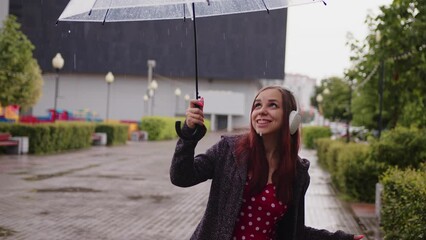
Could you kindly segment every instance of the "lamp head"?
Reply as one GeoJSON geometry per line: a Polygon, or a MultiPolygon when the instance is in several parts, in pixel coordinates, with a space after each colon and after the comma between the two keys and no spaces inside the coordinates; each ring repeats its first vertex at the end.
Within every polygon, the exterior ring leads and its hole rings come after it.
{"type": "Polygon", "coordinates": [[[62,69],[62,68],[64,65],[64,60],[61,55],[60,53],[57,53],[53,59],[52,60],[52,64],[53,68],[58,70],[62,69]]]}

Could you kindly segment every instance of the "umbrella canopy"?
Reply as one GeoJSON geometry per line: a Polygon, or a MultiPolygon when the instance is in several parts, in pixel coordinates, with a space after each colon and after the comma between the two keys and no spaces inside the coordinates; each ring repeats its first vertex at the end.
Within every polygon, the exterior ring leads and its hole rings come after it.
{"type": "MultiPolygon", "coordinates": [[[[203,17],[224,15],[262,11],[268,12],[272,10],[285,8],[290,6],[317,2],[321,2],[324,0],[71,0],[57,21],[107,22],[142,21],[160,20],[183,19],[190,18],[193,20],[195,56],[195,79],[196,99],[199,99],[198,88],[198,72],[197,47],[196,18],[203,17]]],[[[176,121],[176,132],[181,138],[185,138],[181,132],[180,121],[176,121]]],[[[202,131],[198,131],[198,126],[193,134],[193,138],[201,138],[202,131]]]]}
{"type": "Polygon", "coordinates": [[[323,0],[71,0],[59,18],[60,21],[106,22],[139,21],[177,19],[193,18],[193,11],[196,17],[203,17],[223,15],[280,9],[296,5],[318,2],[323,0]]]}

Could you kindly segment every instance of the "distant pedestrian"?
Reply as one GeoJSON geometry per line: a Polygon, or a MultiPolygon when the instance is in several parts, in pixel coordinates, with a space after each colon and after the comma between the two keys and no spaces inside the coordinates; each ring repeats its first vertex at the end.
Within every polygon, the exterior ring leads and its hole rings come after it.
{"type": "Polygon", "coordinates": [[[354,240],[363,239],[362,235],[355,236],[341,231],[333,233],[326,230],[320,230],[305,226],[304,215],[304,196],[308,187],[310,179],[308,172],[309,161],[298,156],[300,145],[300,138],[299,129],[300,121],[294,96],[290,91],[279,86],[270,86],[260,90],[255,98],[251,107],[251,125],[249,133],[233,136],[226,136],[204,153],[194,157],[194,150],[198,141],[205,135],[204,118],[202,107],[205,103],[201,100],[192,100],[186,112],[186,119],[182,131],[183,137],[178,140],[171,166],[170,173],[172,183],[181,187],[189,187],[212,178],[211,188],[206,210],[202,219],[191,238],[195,240],[229,240],[233,239],[254,240],[354,240]]]}

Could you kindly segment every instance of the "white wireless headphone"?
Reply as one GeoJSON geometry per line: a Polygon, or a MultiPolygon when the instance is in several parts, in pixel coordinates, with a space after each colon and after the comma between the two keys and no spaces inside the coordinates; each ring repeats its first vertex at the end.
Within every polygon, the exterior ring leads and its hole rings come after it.
{"type": "Polygon", "coordinates": [[[298,112],[298,105],[296,97],[293,95],[292,91],[284,87],[284,89],[288,91],[295,100],[296,104],[296,111],[291,111],[289,115],[289,125],[290,133],[291,135],[295,134],[297,130],[298,130],[301,123],[301,116],[298,112]]]}
{"type": "Polygon", "coordinates": [[[290,114],[289,117],[289,125],[290,133],[291,135],[295,134],[298,129],[301,122],[301,116],[298,112],[293,110],[290,114]]]}

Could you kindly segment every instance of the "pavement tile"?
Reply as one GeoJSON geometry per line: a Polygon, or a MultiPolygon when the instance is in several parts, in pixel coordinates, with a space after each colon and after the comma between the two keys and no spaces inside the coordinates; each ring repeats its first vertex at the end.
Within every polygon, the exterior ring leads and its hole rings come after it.
{"type": "MultiPolygon", "coordinates": [[[[89,149],[45,156],[19,155],[0,155],[0,226],[17,232],[11,237],[0,237],[0,239],[35,240],[73,240],[78,239],[97,240],[101,239],[110,240],[122,239],[126,240],[155,239],[171,240],[189,239],[204,212],[210,186],[210,181],[188,188],[181,188],[171,185],[169,177],[169,167],[176,140],[155,142],[128,142],[126,146],[108,147],[93,147],[89,149]]],[[[353,233],[363,233],[350,208],[336,198],[336,194],[330,184],[329,176],[317,166],[315,152],[303,149],[300,155],[311,160],[311,184],[306,197],[306,224],[313,227],[335,230],[341,229],[353,233]]],[[[209,133],[197,146],[196,153],[203,152],[220,138],[220,133],[209,133]]]]}

